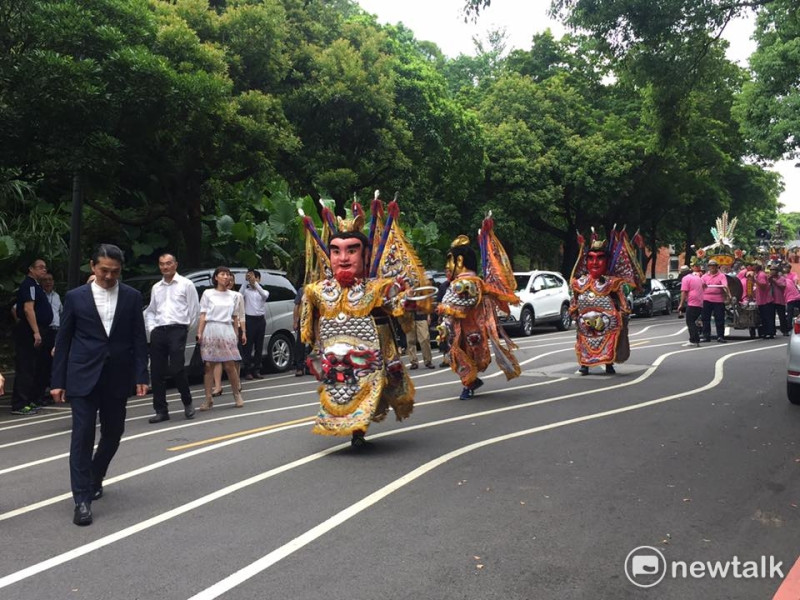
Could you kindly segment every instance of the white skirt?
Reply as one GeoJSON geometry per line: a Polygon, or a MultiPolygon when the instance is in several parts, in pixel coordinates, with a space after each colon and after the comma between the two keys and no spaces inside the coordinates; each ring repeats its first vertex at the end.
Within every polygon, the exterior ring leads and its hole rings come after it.
{"type": "Polygon", "coordinates": [[[225,323],[206,321],[202,342],[200,349],[202,359],[206,362],[217,362],[240,361],[241,357],[238,348],[237,340],[232,323],[225,323]]]}

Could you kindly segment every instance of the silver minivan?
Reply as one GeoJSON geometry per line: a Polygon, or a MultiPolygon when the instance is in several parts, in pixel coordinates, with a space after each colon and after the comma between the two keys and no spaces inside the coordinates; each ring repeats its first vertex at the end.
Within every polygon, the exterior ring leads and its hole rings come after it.
{"type": "MultiPolygon", "coordinates": [[[[265,367],[272,371],[283,372],[294,366],[295,338],[293,328],[293,313],[296,290],[282,271],[259,269],[261,276],[261,286],[270,293],[266,308],[266,330],[263,355],[265,359],[265,367]]],[[[185,358],[185,364],[192,376],[202,375],[203,367],[199,349],[196,345],[197,323],[193,323],[188,330],[185,358]]],[[[145,309],[149,303],[152,286],[162,278],[159,274],[151,276],[138,276],[124,279],[125,283],[134,287],[142,293],[145,309]]],[[[192,281],[201,297],[204,291],[213,287],[211,280],[214,269],[199,269],[180,274],[192,281]]],[[[237,290],[246,283],[245,277],[247,268],[231,268],[237,290]]]]}

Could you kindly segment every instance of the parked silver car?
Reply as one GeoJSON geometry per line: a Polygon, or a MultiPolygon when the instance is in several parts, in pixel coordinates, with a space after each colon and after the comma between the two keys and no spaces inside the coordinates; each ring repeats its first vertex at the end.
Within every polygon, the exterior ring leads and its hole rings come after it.
{"type": "Polygon", "coordinates": [[[569,311],[570,297],[569,286],[565,278],[558,272],[536,270],[532,271],[514,273],[517,284],[516,294],[520,300],[520,304],[516,306],[510,306],[509,314],[500,313],[499,317],[504,326],[517,329],[523,335],[528,336],[532,334],[534,326],[544,323],[552,323],[560,331],[568,330],[571,325],[572,321],[569,311]]]}
{"type": "Polygon", "coordinates": [[[800,405],[800,317],[794,319],[787,348],[787,396],[789,401],[793,404],[800,405]]]}
{"type": "MultiPolygon", "coordinates": [[[[258,269],[261,273],[261,286],[270,293],[266,308],[266,330],[264,348],[265,365],[269,370],[283,372],[293,366],[295,340],[293,328],[293,313],[296,290],[282,272],[258,269]]],[[[197,323],[193,323],[188,332],[185,359],[185,363],[191,375],[195,376],[202,373],[203,367],[199,349],[196,345],[197,323]]],[[[149,303],[152,286],[162,278],[159,274],[154,276],[139,276],[125,279],[125,283],[134,287],[142,293],[145,309],[149,303]]],[[[204,291],[213,287],[211,280],[214,269],[200,269],[181,274],[192,281],[201,297],[204,291]]],[[[248,269],[232,267],[231,271],[234,276],[236,289],[246,284],[245,276],[248,269]]]]}

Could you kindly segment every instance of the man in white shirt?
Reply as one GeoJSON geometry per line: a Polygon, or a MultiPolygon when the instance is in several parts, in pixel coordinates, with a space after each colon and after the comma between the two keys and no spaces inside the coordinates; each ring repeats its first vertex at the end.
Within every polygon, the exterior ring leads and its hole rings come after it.
{"type": "Polygon", "coordinates": [[[41,365],[37,364],[37,377],[44,385],[47,392],[44,401],[46,405],[49,401],[50,376],[52,368],[52,351],[54,347],[56,337],[60,324],[61,315],[63,311],[62,303],[59,295],[54,289],[54,279],[52,273],[47,273],[40,280],[40,284],[51,306],[53,315],[51,323],[42,333],[42,360],[41,365]]]}
{"type": "Polygon", "coordinates": [[[246,342],[242,347],[242,375],[248,380],[263,378],[260,372],[265,332],[266,303],[270,294],[260,286],[261,273],[254,269],[249,269],[246,274],[247,285],[243,286],[240,291],[244,299],[246,328],[247,334],[246,342]]]}
{"type": "Polygon", "coordinates": [[[153,398],[154,416],[149,419],[149,423],[158,423],[170,419],[166,397],[166,376],[171,377],[180,393],[186,419],[192,419],[195,414],[187,376],[184,366],[184,360],[188,329],[199,317],[199,302],[196,288],[191,281],[177,273],[178,262],[173,254],[165,253],[159,257],[159,269],[163,278],[153,286],[149,305],[145,311],[145,320],[147,329],[150,334],[150,363],[153,398]]]}

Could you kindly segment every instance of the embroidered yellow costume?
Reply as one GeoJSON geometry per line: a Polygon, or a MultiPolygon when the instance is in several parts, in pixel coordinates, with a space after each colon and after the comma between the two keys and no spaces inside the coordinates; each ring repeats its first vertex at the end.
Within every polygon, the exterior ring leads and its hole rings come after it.
{"type": "MultiPolygon", "coordinates": [[[[365,221],[360,205],[354,205],[354,220],[349,222],[340,220],[338,230],[325,245],[306,216],[306,228],[317,241],[315,250],[319,265],[312,268],[312,251],[307,249],[307,277],[315,271],[322,274],[322,280],[306,284],[301,313],[301,333],[303,341],[315,346],[316,358],[309,359],[309,365],[320,381],[320,407],[312,432],[324,435],[353,435],[353,445],[361,444],[370,422],[384,420],[390,407],[400,421],[413,412],[414,387],[397,351],[388,322],[388,315],[401,315],[404,311],[404,300],[410,290],[424,281],[424,269],[396,223],[399,210],[394,202],[389,205],[389,216],[383,227],[380,222],[382,207],[377,198],[372,205],[372,234],[382,227],[384,235],[371,241],[358,231],[365,221]],[[342,248],[359,245],[364,254],[356,262],[340,259],[342,248]],[[365,277],[365,262],[371,257],[374,264],[369,276],[365,277]],[[351,273],[346,277],[342,277],[342,271],[351,273]]],[[[327,226],[333,228],[333,216],[323,211],[327,226]]]]}

